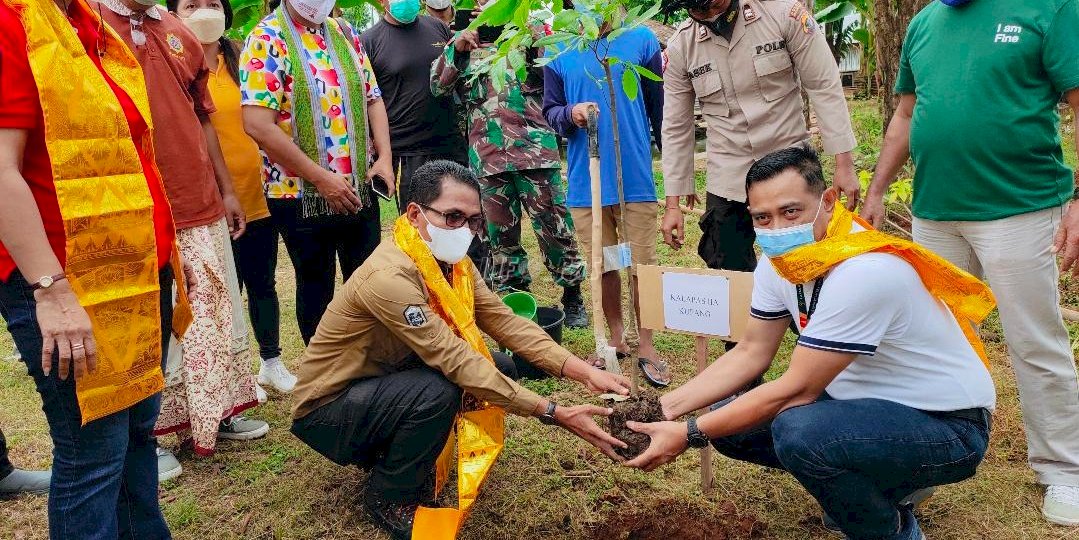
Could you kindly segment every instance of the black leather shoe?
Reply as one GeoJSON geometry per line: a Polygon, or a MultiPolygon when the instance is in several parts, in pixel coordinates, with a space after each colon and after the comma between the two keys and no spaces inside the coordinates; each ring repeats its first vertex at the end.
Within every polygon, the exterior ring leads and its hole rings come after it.
{"type": "Polygon", "coordinates": [[[374,494],[368,491],[364,497],[364,506],[367,513],[375,523],[390,533],[395,540],[411,540],[412,530],[417,507],[417,503],[407,504],[399,504],[383,500],[378,494],[374,494]]]}

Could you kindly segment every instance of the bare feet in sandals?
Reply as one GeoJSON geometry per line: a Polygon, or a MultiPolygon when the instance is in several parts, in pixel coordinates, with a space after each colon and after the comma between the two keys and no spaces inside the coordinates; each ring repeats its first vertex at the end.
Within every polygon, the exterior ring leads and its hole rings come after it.
{"type": "Polygon", "coordinates": [[[659,387],[665,387],[669,385],[671,381],[671,377],[668,363],[661,359],[651,359],[643,357],[638,359],[638,366],[645,378],[652,386],[659,387]]]}

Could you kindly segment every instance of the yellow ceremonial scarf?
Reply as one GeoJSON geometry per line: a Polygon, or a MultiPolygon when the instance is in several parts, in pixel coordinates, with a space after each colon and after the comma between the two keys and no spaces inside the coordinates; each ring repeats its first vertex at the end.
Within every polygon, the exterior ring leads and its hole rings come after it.
{"type": "Polygon", "coordinates": [[[986,284],[920,245],[875,230],[872,226],[837,203],[824,238],[817,242],[803,246],[770,260],[779,275],[791,283],[800,284],[819,278],[836,265],[855,256],[870,252],[890,253],[904,259],[914,267],[930,294],[944,302],[955,317],[968,341],[988,368],[988,359],[976,328],[995,307],[995,298],[986,284]],[[855,221],[867,230],[852,232],[855,221]]]}
{"type": "MultiPolygon", "coordinates": [[[[3,0],[19,14],[26,34],[28,59],[38,91],[44,122],[44,136],[66,238],[66,277],[91,321],[99,358],[98,369],[75,382],[83,424],[122,410],[160,391],[164,386],[161,364],[161,320],[153,200],[123,109],[109,85],[83,47],[65,14],[50,0],[3,0]]],[[[104,24],[101,63],[108,76],[128,94],[150,126],[150,111],[142,69],[128,48],[112,29],[104,24]]],[[[173,246],[172,266],[178,281],[178,302],[171,325],[180,336],[193,318],[186,301],[178,250],[173,246]]],[[[75,0],[70,9],[83,11],[97,19],[84,0],[75,0]]],[[[152,155],[152,132],[148,129],[139,143],[152,155]]]]}
{"type": "MultiPolygon", "coordinates": [[[[458,488],[459,508],[418,508],[411,537],[415,540],[453,540],[467,516],[481,486],[503,447],[505,413],[501,408],[489,405],[466,393],[463,407],[455,422],[455,429],[458,470],[458,488]]],[[[476,324],[474,313],[474,282],[472,262],[466,257],[452,267],[451,284],[445,277],[440,266],[417,231],[404,215],[396,220],[393,233],[395,244],[415,262],[430,295],[430,307],[463,339],[476,351],[493,363],[492,357],[476,324]]],[[[453,433],[436,462],[436,492],[440,492],[447,479],[455,445],[453,433]]]]}

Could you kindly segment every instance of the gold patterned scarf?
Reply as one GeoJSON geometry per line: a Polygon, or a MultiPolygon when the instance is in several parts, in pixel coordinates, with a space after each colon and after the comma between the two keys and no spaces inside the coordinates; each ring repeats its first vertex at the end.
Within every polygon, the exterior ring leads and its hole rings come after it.
{"type": "MultiPolygon", "coordinates": [[[[50,0],[3,0],[19,14],[26,34],[28,59],[38,91],[44,122],[45,141],[66,238],[65,273],[78,300],[90,317],[99,357],[97,370],[75,381],[83,425],[129,407],[162,390],[160,301],[153,201],[130,128],[120,102],[84,48],[64,13],[50,0]]],[[[142,69],[128,48],[109,26],[103,25],[102,43],[98,50],[105,73],[131,97],[150,128],[150,111],[142,69]]],[[[171,326],[179,336],[191,322],[178,251],[173,245],[172,266],[178,282],[178,301],[171,326]]],[[[152,156],[152,133],[149,128],[138,143],[152,156]]],[[[84,0],[73,0],[72,10],[80,10],[99,20],[84,0]]]]}
{"type": "MultiPolygon", "coordinates": [[[[447,479],[455,448],[457,456],[459,508],[418,508],[414,523],[412,536],[413,540],[452,540],[467,516],[481,486],[503,447],[505,411],[466,394],[463,407],[455,422],[455,428],[437,461],[436,470],[436,492],[440,492],[447,479]]],[[[476,351],[493,363],[492,357],[476,324],[474,313],[474,273],[471,261],[466,257],[453,266],[450,283],[417,231],[403,215],[396,220],[393,234],[396,245],[414,261],[430,294],[430,307],[463,339],[476,351]]]]}
{"type": "Polygon", "coordinates": [[[980,280],[918,244],[880,232],[841,205],[836,203],[825,237],[817,242],[806,245],[769,260],[779,275],[791,283],[800,284],[819,278],[836,265],[855,256],[870,252],[888,253],[900,257],[912,265],[930,294],[944,302],[955,317],[969,343],[988,368],[988,359],[976,328],[995,307],[995,299],[989,287],[980,280]],[[867,230],[853,231],[855,221],[867,230]]]}

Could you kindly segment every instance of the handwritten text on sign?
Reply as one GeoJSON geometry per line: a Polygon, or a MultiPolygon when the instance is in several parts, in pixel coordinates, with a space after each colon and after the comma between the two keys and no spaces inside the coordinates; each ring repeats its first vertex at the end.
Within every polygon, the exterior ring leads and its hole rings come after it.
{"type": "Polygon", "coordinates": [[[729,281],[726,277],[664,272],[662,278],[662,284],[665,325],[668,329],[715,336],[729,336],[731,332],[730,323],[730,290],[729,281]]]}

